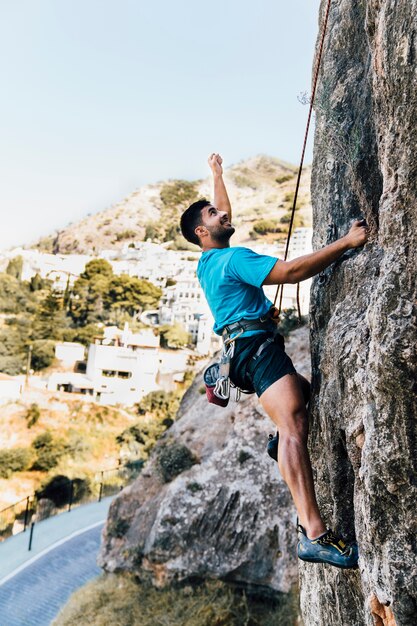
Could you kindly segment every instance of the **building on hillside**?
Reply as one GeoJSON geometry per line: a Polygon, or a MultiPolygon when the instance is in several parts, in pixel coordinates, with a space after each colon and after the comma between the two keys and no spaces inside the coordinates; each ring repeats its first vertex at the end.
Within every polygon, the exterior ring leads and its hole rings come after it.
{"type": "Polygon", "coordinates": [[[132,333],[126,324],[123,331],[114,326],[105,328],[103,339],[89,346],[86,369],[86,373],[66,372],[55,373],[50,376],[48,382],[48,389],[83,394],[104,405],[113,405],[118,404],[130,406],[140,401],[142,397],[152,391],[159,389],[157,382],[159,367],[159,336],[155,336],[152,330],[144,330],[137,333],[132,333]]]}
{"type": "Polygon", "coordinates": [[[94,400],[96,396],[94,385],[92,381],[84,374],[73,372],[55,372],[48,377],[47,388],[50,391],[62,391],[70,393],[77,393],[85,395],[94,400]]]}
{"type": "Polygon", "coordinates": [[[23,389],[24,382],[20,379],[0,372],[0,405],[11,401],[20,399],[23,389]]]}
{"type": "Polygon", "coordinates": [[[171,325],[178,323],[182,325],[186,331],[190,334],[191,342],[196,346],[196,350],[201,354],[207,354],[211,353],[211,343],[213,336],[212,328],[214,321],[202,289],[195,274],[195,268],[193,268],[177,279],[176,284],[165,288],[161,299],[159,310],[159,321],[161,325],[171,325]]]}
{"type": "Polygon", "coordinates": [[[85,357],[85,346],[79,343],[73,342],[60,342],[55,345],[55,358],[60,361],[67,366],[74,365],[78,362],[83,361],[85,357]]]}
{"type": "Polygon", "coordinates": [[[29,280],[38,273],[43,278],[51,280],[54,288],[58,291],[64,291],[68,282],[71,286],[84,270],[86,263],[90,261],[93,257],[87,255],[73,254],[67,255],[42,253],[38,250],[30,249],[17,248],[4,253],[2,266],[15,256],[21,256],[23,260],[22,280],[29,280]]]}
{"type": "Polygon", "coordinates": [[[95,397],[100,403],[110,405],[120,404],[131,405],[137,402],[148,393],[159,388],[156,381],[159,367],[158,351],[159,347],[159,337],[154,335],[152,331],[142,331],[134,335],[126,327],[123,333],[115,334],[112,344],[106,336],[102,343],[90,344],[88,353],[86,377],[93,382],[95,397]]]}
{"type": "MultiPolygon", "coordinates": [[[[291,237],[287,259],[290,260],[312,252],[312,236],[313,232],[312,228],[295,228],[291,237]]],[[[297,309],[297,284],[285,284],[283,290],[282,309],[297,309]]],[[[300,307],[302,315],[308,315],[309,311],[310,295],[310,291],[312,280],[311,278],[300,283],[299,293],[300,307]]],[[[267,297],[273,302],[277,291],[277,286],[264,286],[264,291],[267,297]]],[[[270,254],[275,257],[276,252],[266,251],[262,251],[263,254],[270,254]]],[[[260,252],[260,250],[254,247],[255,251],[260,252]]],[[[276,256],[280,259],[280,253],[276,256]]]]}

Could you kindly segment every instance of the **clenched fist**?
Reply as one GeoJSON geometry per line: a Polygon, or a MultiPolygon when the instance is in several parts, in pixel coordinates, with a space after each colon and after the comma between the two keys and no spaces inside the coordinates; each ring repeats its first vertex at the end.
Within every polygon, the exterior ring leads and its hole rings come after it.
{"type": "Polygon", "coordinates": [[[222,165],[223,161],[222,157],[217,153],[212,153],[208,158],[208,163],[213,173],[213,174],[222,175],[223,171],[222,165]]]}

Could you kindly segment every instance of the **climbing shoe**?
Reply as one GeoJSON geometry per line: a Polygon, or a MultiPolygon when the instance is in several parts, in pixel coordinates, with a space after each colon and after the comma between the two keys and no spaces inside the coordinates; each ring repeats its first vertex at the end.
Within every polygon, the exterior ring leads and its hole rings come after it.
{"type": "Polygon", "coordinates": [[[274,437],[271,433],[269,436],[269,440],[267,446],[267,452],[270,457],[277,462],[278,458],[278,447],[279,435],[278,430],[276,434],[274,437]]]}
{"type": "Polygon", "coordinates": [[[298,558],[304,561],[316,563],[327,563],[340,568],[349,569],[358,567],[358,547],[356,543],[348,545],[339,537],[336,536],[330,529],[316,539],[310,540],[307,536],[304,528],[298,524],[297,529],[299,538],[298,545],[298,558]]]}

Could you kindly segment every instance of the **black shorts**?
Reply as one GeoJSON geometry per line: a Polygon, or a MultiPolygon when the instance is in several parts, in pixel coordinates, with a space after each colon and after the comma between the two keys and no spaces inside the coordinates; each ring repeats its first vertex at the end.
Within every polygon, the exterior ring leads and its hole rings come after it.
{"type": "Polygon", "coordinates": [[[235,348],[230,370],[230,379],[233,384],[243,390],[253,392],[260,396],[275,382],[287,374],[297,374],[289,356],[285,352],[284,338],[279,334],[275,336],[274,340],[265,347],[260,355],[256,355],[257,350],[266,339],[273,336],[266,331],[246,338],[240,338],[235,341],[235,348]]]}

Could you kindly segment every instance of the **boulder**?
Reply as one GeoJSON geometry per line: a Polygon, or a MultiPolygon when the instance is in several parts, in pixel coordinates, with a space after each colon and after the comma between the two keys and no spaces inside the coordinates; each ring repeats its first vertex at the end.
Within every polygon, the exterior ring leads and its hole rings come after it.
{"type": "MultiPolygon", "coordinates": [[[[158,443],[140,477],[118,495],[111,505],[105,528],[98,563],[108,572],[131,572],[160,586],[187,580],[217,578],[260,593],[289,592],[297,581],[295,514],[290,495],[278,472],[277,466],[265,452],[268,434],[275,430],[254,396],[222,408],[206,403],[201,373],[183,398],[177,420],[158,443]]],[[[301,370],[308,374],[310,354],[304,345],[307,338],[306,329],[300,329],[297,337],[290,342],[301,357],[301,370]]]]}

